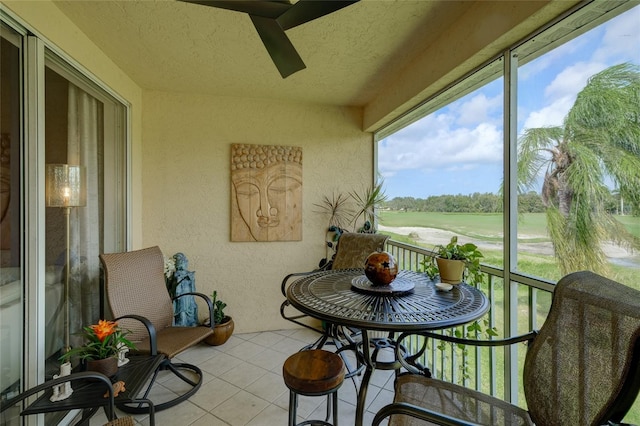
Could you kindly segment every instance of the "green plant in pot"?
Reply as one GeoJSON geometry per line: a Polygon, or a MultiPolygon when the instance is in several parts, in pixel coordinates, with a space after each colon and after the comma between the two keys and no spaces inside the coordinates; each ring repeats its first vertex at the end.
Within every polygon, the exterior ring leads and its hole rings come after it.
{"type": "Polygon", "coordinates": [[[214,290],[211,296],[213,307],[213,322],[214,320],[213,334],[206,338],[205,342],[211,345],[216,346],[224,344],[229,339],[233,332],[234,328],[234,323],[232,318],[225,314],[224,310],[228,305],[217,297],[217,291],[214,290]]]}
{"type": "Polygon", "coordinates": [[[436,256],[428,258],[423,261],[424,272],[432,279],[439,275],[442,282],[452,284],[457,284],[463,281],[463,277],[469,283],[481,283],[483,280],[483,275],[480,269],[480,259],[484,257],[476,245],[471,243],[462,244],[458,244],[458,236],[453,236],[447,245],[436,245],[433,250],[436,256]]]}
{"type": "MultiPolygon", "coordinates": [[[[438,245],[434,247],[434,256],[425,259],[422,263],[426,274],[432,279],[439,275],[442,283],[459,284],[463,279],[468,284],[479,284],[484,282],[484,276],[480,268],[480,259],[484,257],[476,245],[471,243],[458,244],[458,236],[453,236],[447,245],[438,245]],[[456,265],[456,276],[447,276],[445,264],[450,262],[456,265]]],[[[467,325],[444,330],[444,334],[461,338],[477,339],[481,335],[489,339],[498,336],[498,331],[496,327],[492,327],[487,319],[481,319],[467,325]]],[[[458,367],[460,371],[459,379],[461,384],[472,377],[467,358],[469,354],[466,345],[443,342],[442,341],[435,347],[442,352],[442,358],[456,357],[459,361],[458,367]],[[449,346],[453,349],[448,350],[449,346]]]]}
{"type": "Polygon", "coordinates": [[[84,327],[81,333],[84,338],[85,342],[82,346],[75,347],[62,354],[60,359],[65,362],[70,362],[72,358],[76,357],[84,362],[87,370],[98,371],[108,376],[114,375],[117,371],[119,358],[123,350],[136,349],[135,345],[125,337],[129,334],[129,330],[122,330],[116,321],[101,320],[96,324],[84,327]]]}

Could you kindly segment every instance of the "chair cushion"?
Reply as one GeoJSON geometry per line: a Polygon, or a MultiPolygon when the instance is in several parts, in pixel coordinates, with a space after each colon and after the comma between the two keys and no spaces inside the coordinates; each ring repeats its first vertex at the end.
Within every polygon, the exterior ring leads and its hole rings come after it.
{"type": "MultiPolygon", "coordinates": [[[[139,250],[120,253],[101,254],[100,259],[104,267],[107,299],[113,316],[117,318],[124,315],[133,314],[141,315],[151,321],[158,333],[162,330],[172,325],[173,317],[173,305],[166,287],[164,272],[164,257],[159,247],[155,246],[139,250]]],[[[143,324],[138,321],[129,319],[119,321],[121,327],[131,332],[127,337],[137,344],[147,338],[148,334],[143,324]]]]}
{"type": "MultiPolygon", "coordinates": [[[[164,354],[167,358],[171,359],[179,353],[196,344],[202,341],[214,332],[210,327],[202,326],[195,327],[169,327],[162,330],[157,333],[157,347],[158,353],[164,354]]],[[[149,338],[143,340],[135,343],[137,352],[145,353],[149,353],[149,338]]]]}
{"type": "Polygon", "coordinates": [[[372,252],[384,250],[386,242],[390,236],[379,234],[351,233],[343,233],[338,242],[337,252],[333,261],[332,269],[348,269],[355,268],[364,269],[366,259],[372,252]]]}
{"type": "MultiPolygon", "coordinates": [[[[440,413],[463,420],[484,425],[533,425],[526,411],[497,398],[450,383],[414,374],[400,375],[396,380],[394,402],[403,402],[413,404],[440,413]]],[[[393,415],[389,422],[389,426],[397,426],[430,425],[431,423],[404,415],[393,415]]]]}

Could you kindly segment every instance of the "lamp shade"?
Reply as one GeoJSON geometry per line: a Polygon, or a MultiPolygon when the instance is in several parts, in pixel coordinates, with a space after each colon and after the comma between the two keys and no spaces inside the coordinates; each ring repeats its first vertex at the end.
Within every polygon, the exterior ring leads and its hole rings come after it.
{"type": "Polygon", "coordinates": [[[46,167],[46,188],[45,195],[47,207],[77,207],[86,205],[86,172],[84,166],[61,164],[48,164],[46,167]]]}

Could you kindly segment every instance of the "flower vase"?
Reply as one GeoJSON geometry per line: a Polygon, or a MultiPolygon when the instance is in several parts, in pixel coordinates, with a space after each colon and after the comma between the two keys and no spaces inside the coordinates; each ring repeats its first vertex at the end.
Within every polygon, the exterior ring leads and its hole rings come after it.
{"type": "Polygon", "coordinates": [[[226,315],[222,323],[214,325],[214,333],[203,340],[208,344],[214,346],[222,345],[229,339],[232,334],[234,330],[234,323],[232,318],[226,315]]]}
{"type": "Polygon", "coordinates": [[[440,281],[444,283],[453,284],[458,284],[462,282],[463,274],[466,266],[464,261],[440,258],[438,257],[436,260],[439,271],[440,277],[440,281]]]}
{"type": "Polygon", "coordinates": [[[114,357],[107,358],[95,360],[86,360],[86,371],[93,371],[101,373],[108,377],[112,377],[117,373],[118,369],[118,359],[114,357]]]}

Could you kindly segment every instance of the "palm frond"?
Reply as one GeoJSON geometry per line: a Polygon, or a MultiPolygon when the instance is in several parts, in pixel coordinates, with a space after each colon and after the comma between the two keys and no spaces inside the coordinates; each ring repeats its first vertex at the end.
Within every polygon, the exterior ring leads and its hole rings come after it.
{"type": "Polygon", "coordinates": [[[349,223],[353,214],[353,210],[350,204],[350,198],[343,193],[334,191],[330,196],[324,195],[320,203],[314,203],[313,205],[317,208],[316,212],[329,215],[328,227],[335,226],[344,230],[349,223]]]}
{"type": "Polygon", "coordinates": [[[378,217],[376,208],[387,199],[386,195],[383,188],[383,181],[380,180],[371,186],[363,189],[361,193],[354,191],[350,192],[351,197],[355,203],[356,209],[352,217],[351,222],[355,224],[361,217],[364,222],[369,222],[371,226],[375,228],[378,217]]]}
{"type": "Polygon", "coordinates": [[[630,64],[621,64],[609,68],[591,77],[565,118],[562,127],[527,129],[518,142],[518,173],[519,185],[532,185],[546,165],[542,194],[547,210],[547,225],[558,262],[563,274],[587,268],[606,275],[608,267],[602,244],[609,242],[635,249],[639,247],[640,239],[632,235],[606,211],[604,203],[610,193],[607,183],[613,180],[621,195],[640,211],[640,66],[630,64]]]}

